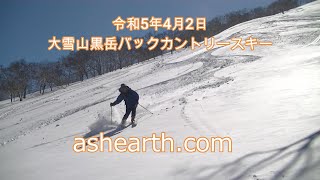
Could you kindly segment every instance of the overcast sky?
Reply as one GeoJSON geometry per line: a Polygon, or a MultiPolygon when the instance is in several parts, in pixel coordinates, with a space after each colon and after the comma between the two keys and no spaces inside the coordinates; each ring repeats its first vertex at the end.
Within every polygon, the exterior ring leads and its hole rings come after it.
{"type": "MultiPolygon", "coordinates": [[[[205,16],[208,20],[218,15],[222,15],[228,12],[245,8],[250,9],[259,6],[265,6],[275,0],[116,0],[114,1],[108,0],[15,0],[0,0],[0,35],[1,39],[0,48],[0,65],[7,65],[11,62],[23,58],[30,62],[51,61],[56,61],[64,53],[60,51],[48,51],[48,39],[55,35],[60,38],[64,35],[76,36],[77,37],[83,36],[87,37],[94,36],[103,36],[122,35],[135,36],[136,34],[125,32],[120,33],[115,31],[115,27],[110,23],[118,16],[126,17],[133,16],[140,17],[145,16],[149,17],[153,16],[160,17],[189,16],[194,17],[201,16],[205,16]]],[[[140,32],[141,34],[146,32],[140,32]]]]}

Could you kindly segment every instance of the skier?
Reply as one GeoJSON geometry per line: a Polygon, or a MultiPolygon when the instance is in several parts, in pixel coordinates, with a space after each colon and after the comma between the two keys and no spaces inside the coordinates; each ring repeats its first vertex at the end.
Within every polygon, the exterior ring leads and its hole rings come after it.
{"type": "Polygon", "coordinates": [[[135,119],[136,114],[136,110],[138,103],[139,99],[139,95],[133,90],[126,85],[125,84],[121,84],[121,86],[119,89],[120,94],[114,102],[110,103],[110,106],[114,106],[118,104],[123,100],[125,101],[126,108],[126,112],[122,119],[121,126],[123,127],[130,113],[131,113],[131,122],[133,127],[136,126],[135,119]]]}

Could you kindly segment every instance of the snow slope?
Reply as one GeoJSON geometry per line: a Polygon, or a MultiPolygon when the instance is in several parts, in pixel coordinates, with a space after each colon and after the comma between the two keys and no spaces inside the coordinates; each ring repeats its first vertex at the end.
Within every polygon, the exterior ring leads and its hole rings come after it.
{"type": "MultiPolygon", "coordinates": [[[[228,40],[234,36],[245,38],[251,35],[259,39],[273,42],[273,46],[256,47],[254,51],[248,49],[231,51],[228,46],[208,51],[203,48],[193,51],[189,49],[161,56],[136,65],[101,76],[74,84],[66,88],[11,104],[7,101],[0,102],[0,179],[121,179],[318,179],[320,170],[319,136],[320,132],[320,1],[316,1],[285,13],[253,20],[235,26],[215,36],[219,40],[228,40]],[[141,95],[140,103],[152,111],[153,116],[139,106],[137,116],[139,125],[134,129],[129,128],[118,135],[125,137],[136,136],[140,137],[162,132],[175,138],[177,143],[181,143],[186,136],[230,136],[233,140],[233,153],[155,153],[151,151],[144,153],[74,153],[72,149],[73,138],[90,132],[90,127],[99,127],[102,121],[110,121],[110,110],[109,103],[115,99],[118,94],[117,89],[121,83],[126,83],[141,95]]],[[[113,120],[120,121],[124,108],[122,104],[115,107],[113,120]]]]}

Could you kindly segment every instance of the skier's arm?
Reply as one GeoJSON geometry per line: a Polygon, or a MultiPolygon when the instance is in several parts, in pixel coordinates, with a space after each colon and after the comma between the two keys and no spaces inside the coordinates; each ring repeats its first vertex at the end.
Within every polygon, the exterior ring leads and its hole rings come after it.
{"type": "Polygon", "coordinates": [[[112,106],[114,106],[120,103],[123,99],[123,95],[121,94],[117,97],[116,101],[110,104],[112,106]]]}

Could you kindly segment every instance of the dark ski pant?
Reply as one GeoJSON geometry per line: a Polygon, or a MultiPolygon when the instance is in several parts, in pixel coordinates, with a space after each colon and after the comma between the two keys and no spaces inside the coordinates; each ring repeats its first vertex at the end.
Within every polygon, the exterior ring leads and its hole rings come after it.
{"type": "Polygon", "coordinates": [[[122,123],[124,123],[127,119],[131,112],[131,121],[133,124],[135,119],[136,113],[137,104],[132,107],[126,107],[126,112],[124,116],[123,115],[122,123]]]}

